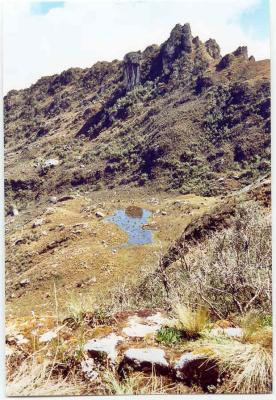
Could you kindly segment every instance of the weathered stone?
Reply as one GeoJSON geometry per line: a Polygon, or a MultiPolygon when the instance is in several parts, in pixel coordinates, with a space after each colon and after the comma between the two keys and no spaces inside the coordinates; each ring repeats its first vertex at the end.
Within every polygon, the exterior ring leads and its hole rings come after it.
{"type": "Polygon", "coordinates": [[[22,335],[23,334],[19,334],[15,336],[15,340],[17,345],[21,345],[29,343],[29,340],[22,335]]]}
{"type": "Polygon", "coordinates": [[[129,53],[124,56],[124,78],[125,84],[128,90],[132,89],[132,88],[140,83],[141,75],[141,70],[140,66],[141,60],[141,53],[140,51],[138,52],[133,52],[129,53]]]}
{"type": "Polygon", "coordinates": [[[176,376],[178,379],[182,380],[188,384],[191,384],[195,383],[201,385],[206,391],[209,385],[217,385],[218,380],[219,376],[219,371],[215,360],[203,354],[196,354],[192,352],[188,352],[183,354],[180,359],[176,362],[174,367],[176,376]]]}
{"type": "Polygon", "coordinates": [[[13,205],[12,210],[11,212],[13,216],[18,216],[19,214],[19,213],[18,209],[14,206],[13,205]]]}
{"type": "Polygon", "coordinates": [[[130,316],[127,321],[127,326],[122,329],[122,333],[130,337],[137,337],[142,338],[156,333],[160,329],[162,325],[165,321],[165,318],[159,313],[152,315],[145,318],[140,317],[136,315],[130,316]]]}
{"type": "Polygon", "coordinates": [[[54,331],[50,331],[46,332],[42,335],[39,338],[39,342],[41,343],[45,343],[49,342],[55,338],[57,337],[57,333],[54,331]]]}
{"type": "Polygon", "coordinates": [[[65,195],[63,196],[59,198],[58,198],[57,202],[62,202],[75,199],[75,196],[73,195],[65,195]]]}
{"type": "Polygon", "coordinates": [[[118,370],[119,374],[124,376],[129,368],[140,371],[147,372],[151,373],[154,368],[156,373],[165,374],[169,373],[171,369],[169,364],[166,358],[164,350],[157,348],[131,348],[124,352],[124,357],[119,366],[118,370]]]}
{"type": "Polygon", "coordinates": [[[45,161],[42,166],[44,167],[42,168],[47,168],[45,169],[49,168],[59,165],[59,160],[57,159],[49,159],[45,160],[45,161]]]}
{"type": "Polygon", "coordinates": [[[100,211],[96,211],[95,214],[96,216],[100,218],[104,218],[105,216],[105,214],[104,213],[100,211]]]}
{"type": "Polygon", "coordinates": [[[220,70],[224,69],[230,66],[233,60],[234,60],[234,56],[231,52],[230,54],[226,54],[220,61],[217,66],[217,69],[220,70]]]}
{"type": "Polygon", "coordinates": [[[246,58],[248,58],[248,50],[247,46],[239,46],[233,53],[233,55],[237,57],[242,56],[246,58]]]}
{"type": "Polygon", "coordinates": [[[57,197],[55,196],[51,196],[49,199],[50,202],[54,204],[57,202],[57,197]]]}
{"type": "Polygon", "coordinates": [[[23,287],[28,285],[29,283],[30,285],[30,279],[26,278],[27,279],[24,279],[20,281],[20,285],[23,287]]]}
{"type": "Polygon", "coordinates": [[[35,220],[32,225],[32,228],[35,228],[42,225],[44,223],[44,219],[43,218],[39,218],[35,220]]]}
{"type": "Polygon", "coordinates": [[[81,363],[81,369],[84,375],[88,380],[93,381],[98,378],[98,372],[95,371],[95,363],[93,359],[92,358],[88,358],[90,359],[84,360],[81,363]]]}
{"type": "Polygon", "coordinates": [[[103,356],[107,358],[111,361],[115,363],[117,355],[116,345],[121,342],[125,339],[121,336],[117,336],[117,335],[113,333],[103,338],[97,339],[93,339],[87,342],[84,347],[84,350],[88,352],[88,355],[92,358],[101,359],[102,357],[103,356]]]}
{"type": "Polygon", "coordinates": [[[215,59],[219,59],[220,57],[220,48],[216,41],[217,40],[212,39],[208,39],[205,43],[205,47],[208,53],[211,57],[215,59]]]}
{"type": "Polygon", "coordinates": [[[216,327],[218,328],[214,328],[210,331],[211,335],[216,336],[222,335],[235,338],[239,338],[243,336],[243,331],[241,328],[237,327],[226,327],[228,328],[216,327]]]}
{"type": "Polygon", "coordinates": [[[190,26],[189,24],[185,24],[182,26],[178,23],[172,30],[169,38],[161,47],[160,55],[162,60],[162,65],[164,74],[167,75],[171,70],[171,65],[177,57],[184,52],[190,53],[192,49],[192,38],[190,26]]]}

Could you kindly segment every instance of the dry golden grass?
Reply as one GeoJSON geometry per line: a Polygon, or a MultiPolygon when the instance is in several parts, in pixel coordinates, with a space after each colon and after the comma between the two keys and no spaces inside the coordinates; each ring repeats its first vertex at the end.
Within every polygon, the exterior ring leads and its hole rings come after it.
{"type": "Polygon", "coordinates": [[[6,388],[6,394],[9,396],[50,396],[57,395],[61,396],[70,395],[77,395],[81,394],[81,390],[77,381],[60,378],[54,378],[51,373],[52,371],[52,365],[50,361],[46,359],[40,364],[36,362],[34,358],[33,359],[24,361],[18,369],[12,376],[8,377],[6,388]]]}
{"type": "Polygon", "coordinates": [[[175,307],[175,312],[176,318],[171,321],[171,325],[175,326],[175,327],[183,332],[186,336],[190,338],[196,337],[210,324],[209,313],[206,308],[200,308],[193,310],[186,306],[178,303],[175,307]]]}
{"type": "Polygon", "coordinates": [[[136,373],[124,380],[120,381],[117,374],[110,370],[106,370],[103,376],[103,381],[105,388],[104,395],[141,395],[158,394],[177,393],[184,389],[182,388],[178,388],[176,383],[171,383],[165,382],[165,379],[161,377],[156,375],[154,370],[151,375],[147,376],[141,373],[136,373]]]}
{"type": "Polygon", "coordinates": [[[243,331],[243,335],[242,340],[245,343],[256,343],[269,350],[272,350],[272,327],[263,324],[263,316],[259,314],[253,313],[255,312],[250,312],[242,318],[241,322],[241,326],[243,331]]]}
{"type": "Polygon", "coordinates": [[[215,346],[218,362],[222,372],[224,372],[229,376],[222,388],[222,392],[239,393],[248,393],[252,394],[263,393],[270,393],[272,389],[272,352],[258,344],[244,344],[232,341],[227,345],[219,345],[215,346]]]}

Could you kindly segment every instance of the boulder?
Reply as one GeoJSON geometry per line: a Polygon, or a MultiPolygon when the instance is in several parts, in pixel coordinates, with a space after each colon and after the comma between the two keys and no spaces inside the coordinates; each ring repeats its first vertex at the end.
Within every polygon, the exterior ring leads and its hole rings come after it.
{"type": "Polygon", "coordinates": [[[123,360],[120,363],[118,371],[121,376],[125,376],[128,370],[132,369],[150,373],[152,373],[153,369],[154,369],[156,373],[165,374],[169,374],[171,369],[166,357],[164,350],[159,348],[131,348],[124,352],[123,360]]]}
{"type": "Polygon", "coordinates": [[[116,348],[118,344],[124,340],[124,338],[113,333],[111,333],[111,334],[105,337],[99,339],[95,339],[89,340],[85,345],[83,350],[87,351],[89,357],[96,359],[102,359],[102,357],[108,358],[111,362],[115,362],[117,357],[117,352],[116,348]]]}
{"type": "Polygon", "coordinates": [[[136,315],[128,316],[127,322],[127,326],[122,329],[122,333],[129,337],[143,338],[149,335],[153,335],[160,329],[162,325],[165,321],[165,318],[159,313],[143,318],[136,315]]]}
{"type": "Polygon", "coordinates": [[[76,197],[72,195],[65,195],[57,199],[57,202],[62,202],[74,199],[76,197]]]}
{"type": "Polygon", "coordinates": [[[35,220],[32,225],[32,228],[35,228],[42,225],[44,223],[44,219],[43,218],[39,218],[35,220]]]}
{"type": "Polygon", "coordinates": [[[42,167],[47,169],[59,165],[59,160],[57,159],[48,159],[43,163],[42,167]]]}
{"type": "Polygon", "coordinates": [[[199,384],[204,390],[208,390],[208,386],[216,386],[218,382],[219,372],[217,364],[215,360],[211,358],[206,354],[189,352],[183,354],[177,362],[176,362],[174,367],[176,378],[183,381],[188,384],[199,384]]]}

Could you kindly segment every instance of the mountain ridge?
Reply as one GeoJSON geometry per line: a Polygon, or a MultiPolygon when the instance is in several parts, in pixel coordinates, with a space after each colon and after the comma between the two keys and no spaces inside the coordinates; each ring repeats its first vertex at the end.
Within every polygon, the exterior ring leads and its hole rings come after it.
{"type": "Polygon", "coordinates": [[[268,60],[255,61],[254,57],[248,57],[247,48],[243,45],[231,53],[221,56],[219,47],[215,39],[209,39],[204,43],[197,37],[192,36],[189,24],[177,24],[166,41],[159,46],[150,44],[144,51],[127,53],[122,61],[99,62],[86,69],[72,68],[57,75],[42,78],[29,88],[18,91],[10,91],[4,99],[4,110],[6,161],[6,185],[8,202],[16,201],[20,203],[36,199],[46,194],[78,189],[86,186],[94,190],[122,185],[153,187],[157,190],[177,190],[183,193],[194,192],[206,195],[223,193],[233,189],[238,189],[269,170],[270,150],[270,89],[268,60]],[[42,167],[46,159],[58,159],[58,165],[49,169],[42,167]]]}

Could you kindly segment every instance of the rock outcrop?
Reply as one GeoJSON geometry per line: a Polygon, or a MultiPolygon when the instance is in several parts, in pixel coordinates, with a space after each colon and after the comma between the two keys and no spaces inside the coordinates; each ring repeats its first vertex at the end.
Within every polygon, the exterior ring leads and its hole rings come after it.
{"type": "Polygon", "coordinates": [[[124,56],[124,65],[123,69],[124,77],[124,81],[127,88],[129,90],[133,89],[136,85],[140,84],[141,80],[141,53],[140,51],[138,52],[133,52],[129,53],[124,56]]]}

